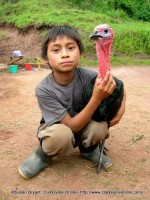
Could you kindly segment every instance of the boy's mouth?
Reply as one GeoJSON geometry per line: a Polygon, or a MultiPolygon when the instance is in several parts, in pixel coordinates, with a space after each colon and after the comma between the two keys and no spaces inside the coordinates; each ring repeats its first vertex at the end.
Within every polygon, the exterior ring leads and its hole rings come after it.
{"type": "Polygon", "coordinates": [[[74,62],[69,61],[65,61],[60,63],[62,65],[69,65],[73,63],[74,62]]]}

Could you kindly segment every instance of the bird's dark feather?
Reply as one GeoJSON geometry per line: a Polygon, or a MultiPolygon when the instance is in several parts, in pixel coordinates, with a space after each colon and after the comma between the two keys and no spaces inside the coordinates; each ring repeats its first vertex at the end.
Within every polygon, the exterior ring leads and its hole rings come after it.
{"type": "MultiPolygon", "coordinates": [[[[118,112],[122,102],[124,93],[124,89],[123,82],[117,78],[115,77],[113,77],[116,83],[116,87],[113,93],[105,99],[103,101],[100,105],[95,112],[92,117],[93,120],[98,121],[108,121],[112,119],[117,113],[118,112]]],[[[86,106],[90,99],[92,95],[93,89],[95,82],[96,78],[94,78],[89,84],[88,83],[84,89],[84,92],[82,98],[82,109],[86,106]]]]}

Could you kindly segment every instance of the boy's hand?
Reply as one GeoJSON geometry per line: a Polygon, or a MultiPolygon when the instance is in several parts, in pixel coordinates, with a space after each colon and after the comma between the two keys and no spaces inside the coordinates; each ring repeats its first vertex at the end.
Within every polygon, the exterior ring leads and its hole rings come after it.
{"type": "Polygon", "coordinates": [[[95,100],[96,101],[100,103],[107,97],[111,95],[113,92],[116,86],[116,84],[113,78],[111,73],[108,71],[105,76],[104,78],[98,85],[96,82],[94,87],[92,96],[95,100]]]}

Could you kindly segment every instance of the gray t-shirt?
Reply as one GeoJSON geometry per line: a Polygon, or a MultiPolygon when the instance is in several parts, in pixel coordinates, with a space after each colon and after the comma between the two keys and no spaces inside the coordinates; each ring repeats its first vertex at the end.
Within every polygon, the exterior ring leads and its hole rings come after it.
{"type": "Polygon", "coordinates": [[[80,106],[82,103],[82,96],[84,89],[85,86],[89,83],[91,79],[95,78],[97,76],[97,72],[93,70],[87,68],[83,68],[79,67],[80,68],[76,68],[74,79],[67,85],[63,86],[56,83],[53,77],[52,73],[51,73],[42,80],[40,84],[36,87],[36,95],[41,112],[43,117],[46,124],[51,125],[58,122],[62,119],[69,113],[72,117],[74,116],[81,111],[80,106]]]}

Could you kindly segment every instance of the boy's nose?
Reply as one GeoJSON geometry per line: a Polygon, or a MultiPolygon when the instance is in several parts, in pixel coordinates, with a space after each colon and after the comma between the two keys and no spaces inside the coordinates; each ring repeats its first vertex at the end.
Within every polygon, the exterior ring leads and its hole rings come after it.
{"type": "Polygon", "coordinates": [[[62,49],[62,57],[68,57],[68,51],[66,49],[62,49]]]}

